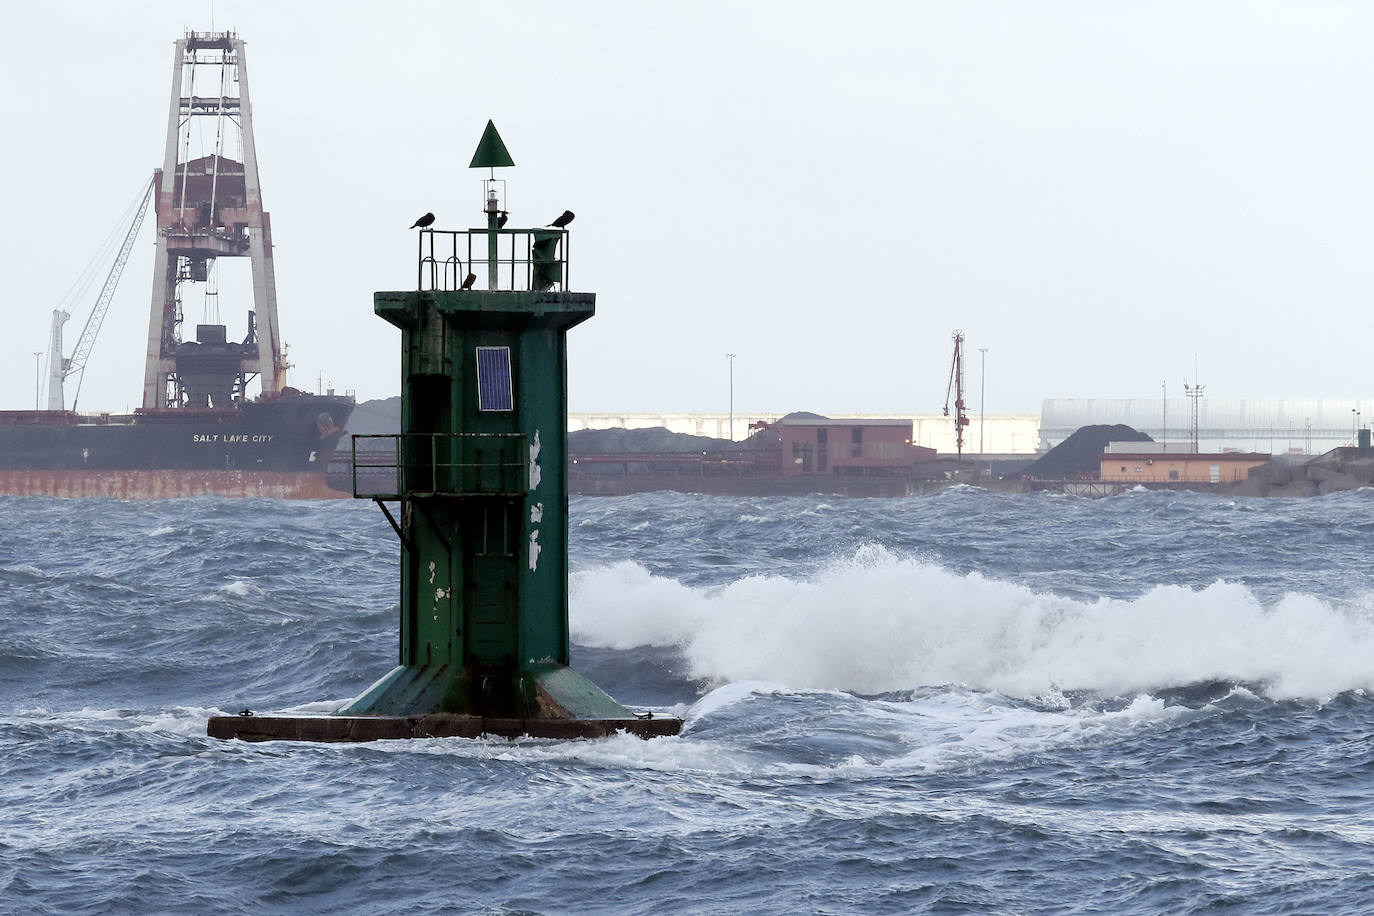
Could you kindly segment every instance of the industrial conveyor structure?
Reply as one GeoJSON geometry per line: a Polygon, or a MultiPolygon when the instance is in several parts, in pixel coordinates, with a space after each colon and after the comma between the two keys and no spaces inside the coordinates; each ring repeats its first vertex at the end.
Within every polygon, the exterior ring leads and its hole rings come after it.
{"type": "Polygon", "coordinates": [[[176,43],[164,165],[155,187],[156,249],[143,398],[143,408],[226,408],[245,398],[247,383],[256,376],[263,396],[275,395],[283,388],[285,368],[279,335],[270,218],[263,208],[254,135],[244,41],[233,32],[189,32],[176,43]],[[251,264],[253,304],[243,341],[230,340],[218,314],[216,260],[247,257],[251,264]],[[206,307],[192,339],[186,339],[184,297],[189,283],[204,286],[206,307]],[[191,158],[192,137],[214,138],[209,154],[191,158]]]}

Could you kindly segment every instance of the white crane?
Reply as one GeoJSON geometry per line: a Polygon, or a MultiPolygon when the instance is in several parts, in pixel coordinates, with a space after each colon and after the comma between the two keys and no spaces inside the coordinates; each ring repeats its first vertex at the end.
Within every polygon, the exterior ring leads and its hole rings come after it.
{"type": "MultiPolygon", "coordinates": [[[[60,308],[54,310],[48,359],[49,374],[47,410],[64,411],[64,382],[69,375],[82,373],[148,208],[148,204],[159,177],[160,171],[155,171],[134,214],[122,244],[71,357],[63,358],[63,325],[71,317],[70,313],[60,308]]],[[[75,410],[80,388],[80,378],[72,400],[72,409],[75,410]]]]}

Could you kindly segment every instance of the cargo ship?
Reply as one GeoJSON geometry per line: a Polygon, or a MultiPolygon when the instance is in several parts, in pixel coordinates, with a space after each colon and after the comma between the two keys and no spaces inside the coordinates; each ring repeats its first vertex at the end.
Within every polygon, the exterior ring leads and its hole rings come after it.
{"type": "Polygon", "coordinates": [[[164,166],[154,171],[76,346],[66,356],[62,328],[71,315],[60,307],[54,313],[48,350],[46,410],[0,411],[0,493],[68,497],[156,498],[217,494],[242,497],[333,498],[345,495],[325,484],[325,469],[355,404],[351,395],[311,394],[286,386],[286,365],[279,335],[270,218],[262,205],[244,43],[234,32],[189,32],[176,42],[164,166]],[[154,274],[142,406],[127,415],[77,412],[81,376],[143,219],[151,207],[156,223],[154,274]],[[251,267],[252,304],[242,338],[233,339],[219,317],[219,260],[246,259],[251,267]],[[215,138],[210,153],[190,158],[191,136],[215,138]],[[198,293],[201,306],[199,321],[190,317],[198,293]],[[69,408],[66,403],[67,387],[74,388],[69,408]]]}
{"type": "Polygon", "coordinates": [[[65,497],[166,498],[215,494],[240,497],[335,498],[345,495],[326,486],[323,473],[353,405],[351,399],[294,393],[288,390],[271,399],[259,398],[229,409],[154,409],[125,414],[85,414],[67,411],[0,411],[0,493],[65,497]]]}

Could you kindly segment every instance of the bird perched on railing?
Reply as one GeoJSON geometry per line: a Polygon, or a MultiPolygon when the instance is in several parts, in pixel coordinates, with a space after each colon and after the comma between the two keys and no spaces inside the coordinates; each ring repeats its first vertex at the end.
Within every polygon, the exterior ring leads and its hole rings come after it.
{"type": "Polygon", "coordinates": [[[475,273],[468,273],[461,286],[461,290],[471,290],[477,278],[475,273]]]}
{"type": "Polygon", "coordinates": [[[574,220],[575,214],[569,210],[565,210],[560,216],[551,223],[546,225],[557,228],[564,228],[574,220]]]}
{"type": "Polygon", "coordinates": [[[433,224],[435,220],[435,214],[427,212],[415,221],[410,228],[426,228],[433,224]]]}
{"type": "Polygon", "coordinates": [[[509,212],[504,210],[499,212],[497,223],[497,229],[504,228],[509,217],[509,212]]]}

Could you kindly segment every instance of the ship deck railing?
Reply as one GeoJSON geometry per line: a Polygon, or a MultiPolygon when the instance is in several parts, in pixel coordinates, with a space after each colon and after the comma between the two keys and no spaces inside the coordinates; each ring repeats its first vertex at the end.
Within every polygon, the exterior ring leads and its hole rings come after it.
{"type": "Polygon", "coordinates": [[[553,278],[553,287],[563,290],[569,290],[569,259],[570,237],[566,230],[517,228],[492,230],[472,228],[464,230],[421,230],[419,234],[418,290],[452,291],[461,289],[469,272],[476,275],[474,288],[508,291],[527,291],[536,289],[535,274],[537,267],[547,277],[553,278]],[[557,241],[552,257],[540,257],[535,248],[537,242],[551,243],[557,241]],[[495,238],[496,285],[491,285],[490,267],[493,262],[489,239],[493,234],[495,238]]]}
{"type": "Polygon", "coordinates": [[[529,476],[526,437],[523,433],[452,433],[438,434],[352,435],[352,487],[354,497],[378,500],[393,500],[437,496],[464,497],[477,496],[522,497],[528,493],[529,476]]]}

